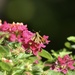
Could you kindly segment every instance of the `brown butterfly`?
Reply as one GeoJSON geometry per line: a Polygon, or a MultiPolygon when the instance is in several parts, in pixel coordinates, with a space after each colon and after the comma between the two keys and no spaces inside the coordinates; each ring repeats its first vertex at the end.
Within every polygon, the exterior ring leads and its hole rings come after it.
{"type": "Polygon", "coordinates": [[[37,31],[34,36],[33,35],[32,40],[36,42],[37,43],[45,43],[45,40],[37,31]]]}

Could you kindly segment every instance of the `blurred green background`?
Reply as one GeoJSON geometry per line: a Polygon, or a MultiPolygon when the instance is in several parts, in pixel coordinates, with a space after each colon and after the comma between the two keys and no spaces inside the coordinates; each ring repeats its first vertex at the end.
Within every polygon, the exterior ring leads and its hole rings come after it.
{"type": "Polygon", "coordinates": [[[7,20],[5,21],[10,22],[12,23],[13,21],[18,22],[23,22],[24,24],[28,24],[28,28],[33,31],[37,31],[40,32],[41,35],[45,35],[43,34],[49,35],[51,42],[47,47],[46,49],[48,50],[53,49],[55,49],[56,50],[61,48],[64,47],[64,42],[65,42],[67,37],[71,35],[75,35],[75,1],[73,0],[0,0],[0,19],[4,20],[2,21],[7,20]]]}

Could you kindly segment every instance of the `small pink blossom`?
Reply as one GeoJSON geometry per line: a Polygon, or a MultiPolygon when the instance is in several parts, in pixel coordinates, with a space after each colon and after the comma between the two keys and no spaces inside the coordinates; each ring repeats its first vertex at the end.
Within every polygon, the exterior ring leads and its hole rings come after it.
{"type": "Polygon", "coordinates": [[[20,31],[28,30],[27,25],[21,25],[17,26],[17,29],[20,31]]]}
{"type": "Polygon", "coordinates": [[[18,42],[22,42],[23,40],[23,39],[20,34],[18,35],[17,36],[17,40],[18,42]]]}
{"type": "Polygon", "coordinates": [[[30,41],[34,34],[31,32],[27,30],[25,30],[24,32],[23,30],[22,37],[24,38],[24,42],[27,43],[30,41]]]}
{"type": "Polygon", "coordinates": [[[74,62],[75,61],[69,61],[67,64],[68,68],[71,68],[69,69],[74,70],[75,67],[73,66],[74,62]]]}
{"type": "Polygon", "coordinates": [[[17,30],[17,29],[16,25],[12,25],[11,27],[11,31],[16,32],[17,30]]]}
{"type": "Polygon", "coordinates": [[[10,41],[14,42],[15,40],[16,42],[16,35],[14,34],[10,34],[10,38],[9,36],[10,41]]]}
{"type": "Polygon", "coordinates": [[[61,65],[65,63],[66,62],[62,59],[64,58],[61,58],[59,55],[58,57],[58,61],[61,65]]]}
{"type": "Polygon", "coordinates": [[[40,50],[41,52],[41,48],[39,48],[39,44],[35,43],[34,41],[30,41],[30,48],[35,56],[36,55],[37,55],[40,50]]]}
{"type": "Polygon", "coordinates": [[[63,69],[62,72],[65,74],[67,74],[68,69],[67,71],[67,69],[63,69]]]}
{"type": "Polygon", "coordinates": [[[10,25],[6,22],[5,21],[3,25],[0,26],[2,27],[0,27],[2,31],[8,31],[8,30],[10,27],[10,25]]]}
{"type": "Polygon", "coordinates": [[[45,41],[46,44],[49,44],[50,41],[48,40],[49,36],[43,35],[43,37],[45,41]]]}

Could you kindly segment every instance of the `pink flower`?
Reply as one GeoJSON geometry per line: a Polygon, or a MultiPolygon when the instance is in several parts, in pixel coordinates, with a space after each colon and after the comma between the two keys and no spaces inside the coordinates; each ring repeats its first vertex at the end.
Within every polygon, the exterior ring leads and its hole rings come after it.
{"type": "Polygon", "coordinates": [[[50,41],[48,40],[49,36],[43,35],[43,37],[45,41],[46,44],[49,44],[50,41]]]}
{"type": "Polygon", "coordinates": [[[28,29],[27,26],[28,25],[21,25],[17,26],[17,29],[20,31],[24,31],[28,29]]]}
{"type": "Polygon", "coordinates": [[[38,50],[36,49],[32,51],[34,55],[37,55],[38,54],[38,50]]]}
{"type": "Polygon", "coordinates": [[[70,61],[67,63],[68,69],[69,67],[72,71],[75,67],[73,66],[74,62],[74,61],[70,61]]]}
{"type": "Polygon", "coordinates": [[[39,49],[39,44],[35,43],[34,41],[30,41],[30,48],[35,56],[36,55],[37,55],[39,51],[41,51],[40,47],[39,49]]]}
{"type": "Polygon", "coordinates": [[[26,43],[22,42],[22,45],[25,50],[28,49],[29,49],[29,43],[25,44],[26,43]]]}
{"type": "Polygon", "coordinates": [[[67,74],[68,69],[67,71],[67,69],[63,69],[62,72],[65,74],[67,74]]]}
{"type": "Polygon", "coordinates": [[[39,48],[45,48],[46,46],[42,43],[40,43],[39,46],[39,48]]]}
{"type": "Polygon", "coordinates": [[[58,61],[61,65],[65,63],[65,62],[59,55],[58,60],[58,61]]]}
{"type": "Polygon", "coordinates": [[[11,25],[11,31],[16,32],[17,30],[17,29],[16,25],[11,25]]]}
{"type": "Polygon", "coordinates": [[[63,57],[63,61],[68,62],[68,61],[72,60],[69,55],[66,55],[63,57]]]}
{"type": "Polygon", "coordinates": [[[22,36],[24,40],[25,43],[28,43],[30,41],[34,34],[31,32],[27,30],[25,30],[24,32],[23,30],[22,36]]]}
{"type": "Polygon", "coordinates": [[[14,34],[10,34],[9,40],[13,42],[16,41],[16,35],[14,34]]]}
{"type": "Polygon", "coordinates": [[[61,58],[60,55],[57,60],[54,64],[51,65],[51,69],[54,70],[58,71],[59,72],[64,72],[62,73],[67,74],[68,70],[74,70],[75,69],[74,65],[74,61],[69,55],[65,55],[65,56],[61,58]],[[56,62],[57,62],[57,63],[56,64],[56,62]]]}
{"type": "Polygon", "coordinates": [[[25,38],[31,38],[33,35],[34,34],[30,31],[26,30],[22,32],[24,33],[21,35],[25,38]]]}
{"type": "Polygon", "coordinates": [[[5,21],[3,25],[1,25],[1,30],[4,31],[8,31],[8,30],[10,27],[10,25],[6,22],[5,21]]]}
{"type": "Polygon", "coordinates": [[[20,34],[18,35],[17,36],[17,40],[18,42],[22,42],[23,41],[23,37],[22,39],[21,34],[20,34]]]}

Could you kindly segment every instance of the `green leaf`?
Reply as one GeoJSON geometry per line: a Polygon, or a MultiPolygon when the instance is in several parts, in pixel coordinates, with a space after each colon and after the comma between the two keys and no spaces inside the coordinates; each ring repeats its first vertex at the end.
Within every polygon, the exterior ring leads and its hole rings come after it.
{"type": "Polygon", "coordinates": [[[39,52],[39,55],[49,60],[53,60],[53,59],[50,53],[47,51],[43,49],[42,48],[42,52],[39,52]]]}
{"type": "Polygon", "coordinates": [[[0,45],[0,54],[3,53],[7,53],[7,51],[4,47],[0,45]]]}
{"type": "Polygon", "coordinates": [[[67,71],[69,72],[65,75],[74,75],[75,73],[75,71],[67,71]]]}
{"type": "Polygon", "coordinates": [[[1,39],[0,37],[0,44],[3,42],[4,38],[3,36],[1,39]]]}
{"type": "Polygon", "coordinates": [[[15,43],[15,47],[20,47],[21,45],[21,43],[17,42],[15,43]]]}
{"type": "Polygon", "coordinates": [[[69,41],[71,41],[75,43],[75,36],[71,36],[66,39],[69,41]]]}
{"type": "Polygon", "coordinates": [[[52,70],[49,70],[47,75],[65,75],[61,73],[60,72],[56,72],[52,70]]]}
{"type": "Polygon", "coordinates": [[[62,57],[68,54],[69,54],[73,53],[69,51],[65,51],[67,50],[64,48],[61,53],[60,51],[58,56],[62,57]]]}
{"type": "Polygon", "coordinates": [[[3,58],[1,57],[5,55],[9,52],[3,47],[5,46],[1,46],[0,44],[0,58],[3,58]]]}
{"type": "Polygon", "coordinates": [[[36,60],[38,60],[37,57],[30,57],[25,61],[29,61],[28,62],[32,63],[36,60]]]}
{"type": "Polygon", "coordinates": [[[24,71],[20,70],[16,70],[12,72],[14,73],[11,75],[22,75],[22,72],[24,71]]]}
{"type": "Polygon", "coordinates": [[[15,58],[17,59],[21,59],[30,57],[32,54],[29,54],[21,53],[15,58]]]}
{"type": "Polygon", "coordinates": [[[4,62],[0,62],[0,66],[4,71],[7,70],[5,71],[10,71],[11,70],[11,66],[8,64],[4,62]]]}
{"type": "Polygon", "coordinates": [[[52,50],[52,55],[57,58],[58,58],[58,56],[62,57],[68,54],[71,54],[73,52],[67,51],[64,47],[64,49],[59,50],[61,51],[55,52],[56,51],[52,50]]]}
{"type": "Polygon", "coordinates": [[[53,56],[57,58],[58,57],[58,53],[53,50],[51,50],[53,56]]]}
{"type": "Polygon", "coordinates": [[[70,42],[65,42],[65,46],[68,48],[71,48],[71,46],[70,42]]]}
{"type": "Polygon", "coordinates": [[[40,74],[44,71],[39,67],[37,66],[33,66],[32,70],[33,69],[32,71],[33,75],[42,75],[40,74]]]}
{"type": "Polygon", "coordinates": [[[0,71],[0,75],[4,75],[4,73],[0,71]]]}
{"type": "Polygon", "coordinates": [[[73,47],[71,48],[75,49],[75,44],[70,46],[73,47]]]}

